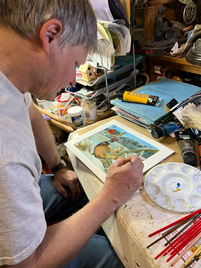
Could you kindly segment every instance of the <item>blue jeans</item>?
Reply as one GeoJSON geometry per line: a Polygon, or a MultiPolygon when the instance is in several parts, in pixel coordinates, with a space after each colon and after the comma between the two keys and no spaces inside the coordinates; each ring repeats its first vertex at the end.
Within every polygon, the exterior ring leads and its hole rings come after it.
{"type": "MultiPolygon", "coordinates": [[[[53,184],[53,175],[41,175],[39,182],[39,185],[41,189],[41,196],[43,200],[43,206],[46,219],[48,223],[55,223],[65,219],[80,209],[88,202],[89,202],[87,197],[84,192],[80,199],[77,203],[71,203],[71,192],[68,187],[64,188],[68,191],[68,197],[64,198],[60,195],[56,189],[53,184]]],[[[122,268],[124,267],[117,255],[111,246],[109,241],[106,236],[102,235],[95,234],[80,252],[67,264],[62,268],[122,268]]]]}

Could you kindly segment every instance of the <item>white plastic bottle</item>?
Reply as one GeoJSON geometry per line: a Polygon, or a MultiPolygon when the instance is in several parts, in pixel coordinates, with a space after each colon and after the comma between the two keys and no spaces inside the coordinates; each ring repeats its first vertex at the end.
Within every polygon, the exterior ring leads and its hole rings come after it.
{"type": "Polygon", "coordinates": [[[83,109],[81,106],[75,106],[68,109],[68,115],[69,119],[76,127],[80,127],[85,125],[85,121],[83,109]]]}

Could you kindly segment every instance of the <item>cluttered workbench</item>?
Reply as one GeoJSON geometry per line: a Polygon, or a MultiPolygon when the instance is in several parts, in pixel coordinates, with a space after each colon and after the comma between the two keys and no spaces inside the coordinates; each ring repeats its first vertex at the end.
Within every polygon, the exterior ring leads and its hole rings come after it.
{"type": "MultiPolygon", "coordinates": [[[[174,268],[179,268],[189,260],[193,254],[191,250],[199,250],[199,240],[196,236],[189,238],[192,244],[195,238],[197,240],[181,258],[175,251],[173,259],[168,251],[165,257],[160,253],[167,248],[163,245],[168,242],[174,234],[168,233],[165,237],[163,232],[158,232],[156,235],[149,237],[150,234],[170,224],[174,227],[176,221],[186,222],[181,219],[186,216],[190,215],[200,209],[201,197],[201,175],[199,167],[199,159],[196,163],[187,161],[194,159],[191,154],[186,153],[182,156],[180,147],[176,138],[167,134],[168,127],[163,133],[164,127],[164,122],[175,120],[175,116],[171,117],[165,115],[169,114],[167,103],[175,97],[181,104],[185,99],[189,100],[193,94],[200,91],[198,87],[163,78],[147,84],[135,90],[135,93],[154,95],[158,95],[161,102],[159,107],[155,106],[158,102],[157,100],[154,106],[141,103],[122,101],[122,98],[111,101],[114,106],[112,111],[108,111],[107,118],[98,118],[89,124],[77,128],[70,122],[65,122],[65,120],[58,122],[58,117],[51,116],[51,121],[69,133],[68,141],[65,145],[68,157],[90,201],[103,189],[105,173],[99,171],[100,164],[96,158],[95,163],[85,161],[86,152],[77,155],[78,148],[82,148],[82,143],[78,144],[77,140],[79,136],[84,143],[83,149],[88,148],[90,153],[90,144],[93,139],[90,131],[95,131],[106,124],[114,120],[121,125],[121,129],[117,129],[113,126],[102,133],[106,135],[108,143],[112,150],[107,151],[115,152],[110,159],[101,159],[101,163],[106,166],[120,156],[128,157],[128,153],[136,153],[144,162],[144,182],[134,196],[116,211],[102,226],[112,245],[123,263],[125,267],[136,267],[151,268],[162,267],[166,268],[174,264],[174,268]],[[129,136],[122,140],[129,129],[135,137],[141,137],[139,148],[128,145],[132,139],[129,136]],[[155,126],[157,119],[164,115],[166,121],[160,120],[159,124],[155,126]],[[73,142],[74,147],[67,147],[68,142],[73,142]],[[90,141],[89,145],[87,140],[83,138],[86,134],[90,141]]],[[[201,230],[199,225],[195,234],[200,236],[201,230]]],[[[47,111],[40,109],[44,114],[49,115],[47,111]]],[[[180,229],[174,229],[174,232],[180,233],[180,229]]],[[[196,263],[199,259],[199,255],[196,255],[196,263]]],[[[199,153],[196,147],[197,160],[199,153]]],[[[134,144],[139,145],[134,138],[134,144]]],[[[200,267],[198,263],[193,267],[200,267]]],[[[184,267],[191,267],[187,265],[184,267]]]]}
{"type": "MultiPolygon", "coordinates": [[[[147,249],[147,246],[155,240],[160,237],[160,233],[150,239],[147,235],[189,214],[183,213],[177,213],[173,211],[166,210],[155,204],[148,196],[145,190],[145,185],[143,184],[130,200],[118,209],[117,213],[112,215],[102,226],[105,232],[110,240],[112,245],[122,261],[125,267],[141,267],[145,268],[165,267],[163,268],[170,267],[170,262],[166,262],[168,257],[161,256],[157,260],[153,259],[164,249],[164,240],[160,241],[151,247],[147,249]]],[[[69,155],[73,166],[87,195],[91,201],[101,190],[103,186],[103,182],[71,151],[67,149],[69,155]]],[[[149,131],[142,127],[118,116],[113,116],[113,117],[106,119],[95,124],[71,133],[69,139],[71,140],[90,131],[100,125],[114,119],[142,134],[149,138],[153,139],[149,131]]],[[[160,142],[161,144],[173,150],[175,152],[161,162],[164,163],[171,163],[175,162],[180,163],[184,163],[178,147],[176,140],[169,136],[160,142]]],[[[177,268],[181,267],[184,262],[181,258],[173,267],[177,268]]],[[[186,256],[187,259],[190,254],[188,252],[186,256]]],[[[198,263],[195,267],[199,267],[198,263]]]]}
{"type": "MultiPolygon", "coordinates": [[[[107,158],[114,159],[120,155],[126,157],[124,150],[131,152],[136,151],[144,162],[144,181],[140,188],[133,197],[117,210],[102,226],[111,243],[125,267],[141,267],[145,268],[168,267],[190,267],[191,262],[195,262],[195,267],[199,267],[199,256],[201,231],[200,224],[197,220],[200,215],[201,191],[201,175],[199,167],[199,152],[196,146],[196,163],[192,162],[192,154],[182,153],[181,147],[175,135],[168,135],[164,129],[163,120],[159,125],[154,127],[158,117],[168,114],[167,102],[174,98],[183,103],[184,99],[191,100],[191,95],[199,96],[199,88],[194,86],[166,79],[159,79],[135,90],[136,93],[157,95],[163,100],[160,107],[155,107],[143,104],[125,102],[119,99],[112,102],[118,115],[113,116],[77,130],[71,133],[66,144],[67,151],[74,169],[90,201],[102,190],[104,183],[104,174],[99,171],[100,164],[96,158],[94,164],[90,153],[93,142],[98,136],[101,141],[107,140],[111,150],[107,150],[107,158]],[[131,146],[131,139],[129,135],[123,138],[130,131],[135,137],[141,137],[139,149],[131,146]],[[170,244],[175,242],[168,242],[176,233],[183,244],[170,244]],[[174,231],[165,229],[166,236],[163,231],[158,231],[154,236],[149,235],[171,224],[174,231]],[[187,245],[191,246],[181,255],[177,254],[180,246],[180,253],[187,245]],[[185,228],[192,236],[184,235],[180,228],[185,228]],[[196,228],[190,232],[186,226],[196,228]],[[197,214],[191,219],[191,212],[197,214]],[[86,160],[86,155],[89,156],[90,161],[86,160]],[[159,158],[156,157],[159,152],[161,153],[159,158]],[[163,257],[163,251],[170,247],[165,252],[163,257]],[[119,122],[109,127],[114,122],[119,122]],[[180,225],[175,225],[178,220],[180,225]],[[118,124],[122,127],[117,128],[118,124]],[[156,131],[159,127],[160,131],[156,131]]],[[[170,118],[165,115],[165,120],[173,121],[178,119],[174,116],[170,118]]],[[[110,162],[100,159],[103,166],[110,162]]],[[[182,127],[178,126],[175,130],[182,127]]]]}

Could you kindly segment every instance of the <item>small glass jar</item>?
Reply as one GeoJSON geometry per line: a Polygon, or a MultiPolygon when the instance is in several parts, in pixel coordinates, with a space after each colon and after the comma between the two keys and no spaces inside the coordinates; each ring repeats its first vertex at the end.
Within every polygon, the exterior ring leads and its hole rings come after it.
{"type": "Polygon", "coordinates": [[[82,99],[81,104],[82,107],[84,111],[85,119],[87,121],[94,121],[97,117],[97,110],[96,103],[92,100],[82,99]]]}

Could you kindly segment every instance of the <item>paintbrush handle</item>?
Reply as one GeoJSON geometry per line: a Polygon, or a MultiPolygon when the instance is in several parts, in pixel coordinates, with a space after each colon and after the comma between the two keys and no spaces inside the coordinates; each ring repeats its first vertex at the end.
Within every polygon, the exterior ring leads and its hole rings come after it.
{"type": "Polygon", "coordinates": [[[156,231],[150,234],[149,233],[149,237],[153,236],[173,226],[176,224],[181,222],[189,218],[190,218],[199,213],[201,213],[201,209],[200,209],[196,211],[176,221],[156,231]]]}
{"type": "Polygon", "coordinates": [[[199,233],[193,240],[188,246],[187,244],[187,247],[179,254],[181,255],[179,255],[175,258],[171,264],[171,266],[174,266],[179,260],[188,250],[192,248],[192,247],[201,237],[201,233],[199,233]]]}
{"type": "Polygon", "coordinates": [[[197,215],[193,217],[193,219],[190,218],[190,222],[188,218],[186,221],[185,219],[184,224],[187,223],[180,231],[169,240],[168,241],[165,245],[166,246],[172,242],[172,241],[176,239],[176,237],[177,237],[189,226],[200,216],[198,215],[197,215]],[[189,221],[189,223],[186,222],[189,221]]]}
{"type": "Polygon", "coordinates": [[[185,261],[184,265],[187,265],[193,258],[201,249],[201,243],[196,250],[191,254],[189,258],[185,261]]]}
{"type": "MultiPolygon", "coordinates": [[[[170,249],[172,250],[172,249],[175,245],[182,237],[178,237],[180,238],[174,239],[176,240],[172,242],[174,243],[172,243],[168,246],[160,253],[154,258],[157,259],[162,255],[164,254],[167,255],[165,254],[168,250],[169,253],[170,249]]],[[[184,234],[186,233],[185,231],[184,234]]]]}
{"type": "Polygon", "coordinates": [[[201,228],[201,219],[199,219],[199,221],[194,224],[184,232],[176,239],[171,243],[172,247],[172,248],[174,247],[174,249],[172,249],[170,247],[169,251],[168,249],[164,255],[166,255],[170,252],[174,251],[175,249],[175,247],[179,246],[180,244],[185,242],[188,238],[189,237],[191,237],[194,233],[195,231],[196,233],[196,229],[194,228],[201,228]]]}
{"type": "Polygon", "coordinates": [[[174,266],[179,260],[188,250],[192,248],[192,247],[201,237],[201,233],[199,233],[193,240],[188,246],[187,244],[187,247],[179,254],[181,255],[179,255],[175,258],[171,264],[171,266],[174,266]]]}
{"type": "MultiPolygon", "coordinates": [[[[161,233],[161,237],[160,237],[156,240],[147,246],[147,248],[151,247],[153,245],[163,239],[168,235],[184,224],[188,221],[190,220],[188,219],[183,222],[185,223],[181,223],[177,224],[162,234],[161,233]]],[[[169,240],[167,243],[169,244],[169,240]]],[[[165,245],[166,247],[166,244],[165,245]]]]}
{"type": "Polygon", "coordinates": [[[167,259],[167,263],[168,262],[177,254],[186,246],[190,243],[191,240],[192,242],[192,238],[193,239],[200,233],[201,229],[200,227],[198,230],[197,230],[189,237],[176,248],[177,249],[171,252],[171,256],[167,259]]]}

